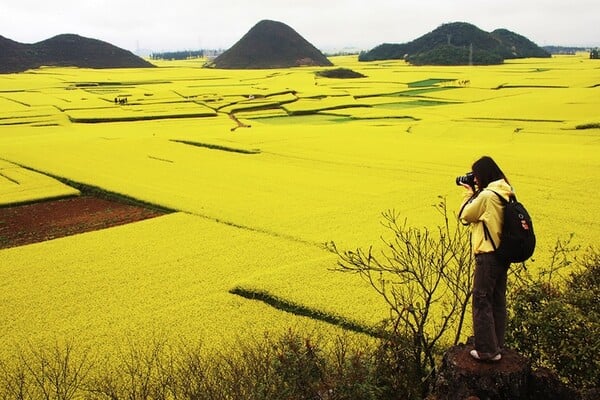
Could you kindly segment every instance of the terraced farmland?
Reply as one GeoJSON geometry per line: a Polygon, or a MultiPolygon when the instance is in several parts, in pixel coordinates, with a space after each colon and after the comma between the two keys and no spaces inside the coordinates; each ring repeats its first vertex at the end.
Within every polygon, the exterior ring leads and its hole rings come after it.
{"type": "Polygon", "coordinates": [[[333,239],[339,247],[380,246],[381,212],[394,208],[412,225],[433,227],[442,222],[433,206],[441,196],[457,206],[463,193],[453,184],[481,154],[495,157],[534,216],[540,246],[531,267],[546,262],[555,240],[572,234],[582,246],[594,245],[600,236],[600,200],[593,190],[600,184],[599,130],[600,66],[582,55],[539,60],[519,60],[492,67],[412,67],[400,61],[359,63],[350,57],[333,58],[334,65],[362,73],[366,78],[334,79],[315,75],[324,68],[240,71],[201,69],[198,61],[162,62],[158,68],[133,70],[93,70],[69,68],[44,68],[20,74],[0,75],[0,205],[6,210],[19,204],[85,195],[88,190],[135,202],[137,206],[173,211],[157,217],[25,245],[10,244],[0,232],[1,321],[0,344],[5,350],[21,344],[71,339],[109,354],[130,337],[142,338],[158,334],[221,346],[241,334],[260,335],[264,330],[300,326],[310,329],[338,329],[375,324],[389,315],[384,303],[358,277],[334,272],[336,259],[322,244],[333,239]],[[302,316],[238,295],[239,291],[263,293],[311,312],[302,316]],[[321,319],[310,316],[327,315],[335,318],[321,319]]]}

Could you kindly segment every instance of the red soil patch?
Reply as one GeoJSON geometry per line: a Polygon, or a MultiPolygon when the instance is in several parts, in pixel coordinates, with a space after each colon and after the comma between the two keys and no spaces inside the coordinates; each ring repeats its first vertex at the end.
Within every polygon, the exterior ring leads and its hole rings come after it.
{"type": "Polygon", "coordinates": [[[125,224],[158,216],[165,214],[165,212],[121,201],[88,195],[80,196],[29,204],[0,208],[0,249],[34,243],[81,233],[125,224]]]}

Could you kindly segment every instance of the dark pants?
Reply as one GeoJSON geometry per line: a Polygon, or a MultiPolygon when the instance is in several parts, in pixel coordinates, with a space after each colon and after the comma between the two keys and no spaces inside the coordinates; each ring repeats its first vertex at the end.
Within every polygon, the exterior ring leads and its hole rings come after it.
{"type": "Polygon", "coordinates": [[[507,319],[506,304],[507,271],[510,263],[499,260],[493,252],[475,255],[476,264],[473,287],[473,300],[472,304],[474,337],[475,348],[481,359],[489,359],[498,354],[504,346],[504,339],[507,319]]]}

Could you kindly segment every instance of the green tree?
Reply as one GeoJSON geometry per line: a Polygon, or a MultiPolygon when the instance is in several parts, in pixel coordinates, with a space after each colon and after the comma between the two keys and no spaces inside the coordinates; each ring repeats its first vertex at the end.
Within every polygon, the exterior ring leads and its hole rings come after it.
{"type": "Polygon", "coordinates": [[[546,367],[554,371],[564,380],[574,387],[581,389],[598,388],[600,380],[600,294],[600,252],[591,248],[579,259],[573,256],[577,249],[569,245],[570,241],[559,241],[555,246],[550,264],[534,276],[524,274],[517,288],[510,293],[509,322],[507,333],[507,344],[532,360],[534,366],[546,367]]]}

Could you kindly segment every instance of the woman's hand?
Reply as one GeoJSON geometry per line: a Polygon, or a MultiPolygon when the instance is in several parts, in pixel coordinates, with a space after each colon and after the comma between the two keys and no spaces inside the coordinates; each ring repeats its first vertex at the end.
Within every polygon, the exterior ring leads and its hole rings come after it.
{"type": "Polygon", "coordinates": [[[467,190],[468,194],[472,196],[474,192],[473,187],[470,186],[466,184],[461,184],[461,186],[462,186],[467,190]]]}

